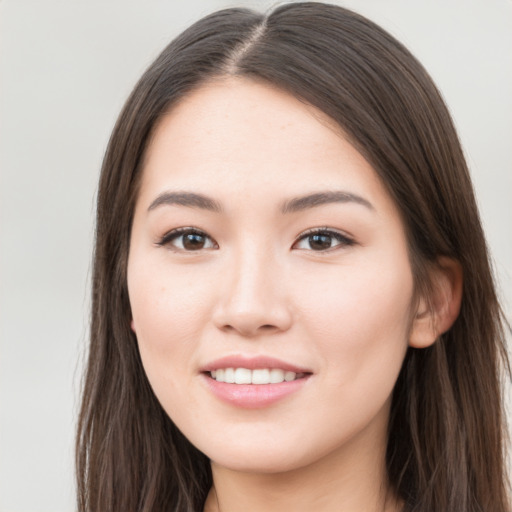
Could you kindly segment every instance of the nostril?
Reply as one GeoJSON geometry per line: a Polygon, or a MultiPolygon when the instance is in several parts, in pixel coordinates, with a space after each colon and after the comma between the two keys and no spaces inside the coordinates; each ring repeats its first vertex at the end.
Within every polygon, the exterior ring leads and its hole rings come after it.
{"type": "Polygon", "coordinates": [[[240,333],[245,336],[256,336],[263,333],[271,333],[279,329],[277,326],[270,324],[265,324],[258,327],[242,324],[236,325],[226,324],[221,327],[221,330],[227,333],[233,332],[235,331],[240,333]]]}

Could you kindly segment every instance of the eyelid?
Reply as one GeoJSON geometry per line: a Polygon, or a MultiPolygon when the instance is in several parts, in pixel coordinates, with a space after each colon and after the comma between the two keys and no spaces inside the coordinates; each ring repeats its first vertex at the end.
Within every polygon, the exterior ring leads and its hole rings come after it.
{"type": "MultiPolygon", "coordinates": [[[[219,247],[216,241],[202,229],[191,226],[186,226],[173,229],[167,232],[155,242],[155,246],[166,247],[176,252],[191,253],[200,252],[206,250],[218,249],[219,247]],[[181,236],[190,233],[197,234],[203,236],[211,242],[212,247],[206,247],[195,250],[188,250],[184,248],[180,248],[172,245],[172,242],[181,236]]],[[[325,253],[333,251],[340,247],[352,246],[357,242],[349,235],[336,229],[328,227],[318,227],[309,229],[299,234],[292,246],[292,249],[303,250],[307,250],[318,253],[325,253]],[[300,242],[308,237],[318,234],[323,234],[331,237],[339,242],[334,246],[324,250],[304,249],[299,249],[295,246],[300,242]]]]}
{"type": "Polygon", "coordinates": [[[299,250],[306,250],[317,253],[325,253],[333,251],[340,247],[354,246],[356,242],[353,237],[339,230],[333,228],[327,227],[321,227],[317,228],[312,228],[305,231],[301,233],[297,236],[296,240],[292,246],[292,249],[301,241],[310,236],[317,234],[326,234],[340,242],[333,247],[323,250],[315,251],[312,249],[296,249],[299,250]]]}
{"type": "Polygon", "coordinates": [[[167,247],[176,252],[189,253],[200,252],[206,250],[218,249],[218,245],[216,241],[202,229],[191,226],[182,227],[173,229],[167,232],[154,243],[160,247],[167,247]],[[187,250],[183,248],[174,247],[171,242],[183,235],[189,233],[198,234],[203,236],[211,241],[214,247],[203,248],[195,250],[187,250]]]}

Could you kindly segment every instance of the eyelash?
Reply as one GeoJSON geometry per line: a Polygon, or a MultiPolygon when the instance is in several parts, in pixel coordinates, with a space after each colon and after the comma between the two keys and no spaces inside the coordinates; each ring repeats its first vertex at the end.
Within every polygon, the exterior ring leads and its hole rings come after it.
{"type": "Polygon", "coordinates": [[[305,240],[310,237],[317,235],[323,235],[331,238],[339,242],[339,243],[330,248],[324,250],[320,250],[316,251],[312,249],[298,249],[301,250],[310,250],[314,252],[321,253],[329,252],[336,249],[338,247],[347,247],[352,246],[356,243],[353,239],[342,233],[338,231],[325,227],[320,228],[315,228],[307,231],[301,234],[293,245],[292,248],[296,246],[300,241],[305,240]]]}
{"type": "MultiPolygon", "coordinates": [[[[334,250],[338,247],[347,247],[355,245],[355,241],[346,235],[327,227],[315,228],[300,234],[292,246],[298,250],[310,250],[317,253],[325,253],[334,250]],[[335,240],[340,243],[326,249],[315,250],[311,248],[309,249],[304,248],[298,249],[296,246],[302,241],[314,236],[319,236],[320,234],[335,240]]],[[[162,247],[168,247],[178,252],[194,252],[202,250],[218,249],[218,244],[209,236],[203,231],[199,229],[191,227],[176,228],[166,234],[155,244],[162,247]],[[201,247],[197,249],[188,250],[183,247],[176,247],[172,245],[172,242],[185,235],[194,235],[202,237],[210,241],[212,247],[201,247]]]]}

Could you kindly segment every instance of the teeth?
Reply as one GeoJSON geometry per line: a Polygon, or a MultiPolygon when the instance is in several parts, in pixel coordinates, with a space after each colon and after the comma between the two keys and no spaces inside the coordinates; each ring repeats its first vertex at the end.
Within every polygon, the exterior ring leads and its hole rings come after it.
{"type": "Polygon", "coordinates": [[[227,368],[225,369],[224,378],[224,382],[229,383],[235,383],[235,372],[234,368],[227,368]]]}
{"type": "Polygon", "coordinates": [[[270,371],[267,369],[257,369],[252,371],[252,384],[268,384],[270,381],[269,374],[270,376],[270,371]]]}
{"type": "Polygon", "coordinates": [[[289,382],[295,380],[296,376],[296,373],[290,371],[286,371],[288,372],[285,372],[284,377],[285,381],[289,382]]]}
{"type": "Polygon", "coordinates": [[[235,371],[235,383],[238,384],[251,384],[252,373],[250,370],[243,368],[237,368],[235,371]]]}
{"type": "Polygon", "coordinates": [[[280,383],[284,381],[284,371],[279,369],[271,369],[269,379],[270,383],[280,383]]]}
{"type": "Polygon", "coordinates": [[[251,370],[244,368],[226,368],[224,369],[218,369],[210,372],[212,378],[220,382],[240,384],[278,384],[284,382],[284,381],[289,382],[304,376],[304,374],[296,374],[295,372],[287,371],[280,369],[259,369],[251,370]]]}

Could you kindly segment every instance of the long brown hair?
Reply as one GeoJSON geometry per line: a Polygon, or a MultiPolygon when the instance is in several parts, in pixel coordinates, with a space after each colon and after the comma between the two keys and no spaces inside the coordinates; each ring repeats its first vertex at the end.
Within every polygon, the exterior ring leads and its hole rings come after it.
{"type": "Polygon", "coordinates": [[[417,289],[429,290],[428,270],[442,255],[460,261],[464,278],[461,312],[453,327],[429,348],[408,350],[393,396],[387,450],[387,466],[390,484],[404,501],[407,512],[507,512],[508,492],[504,458],[504,418],[500,380],[508,365],[504,338],[503,317],[497,300],[485,242],[465,160],[449,114],[432,80],[414,57],[388,33],[360,15],[337,6],[310,2],[286,4],[265,15],[243,9],[226,9],[201,19],[168,45],[139,81],[118,118],[105,156],[99,185],[93,279],[91,338],[77,438],[78,511],[84,512],[200,511],[212,482],[209,461],[181,434],[159,404],[145,376],[130,323],[131,316],[126,283],[126,269],[131,226],[145,148],[156,124],[169,108],[196,87],[218,76],[237,75],[271,83],[325,112],[336,121],[381,178],[403,216],[417,289]]]}

